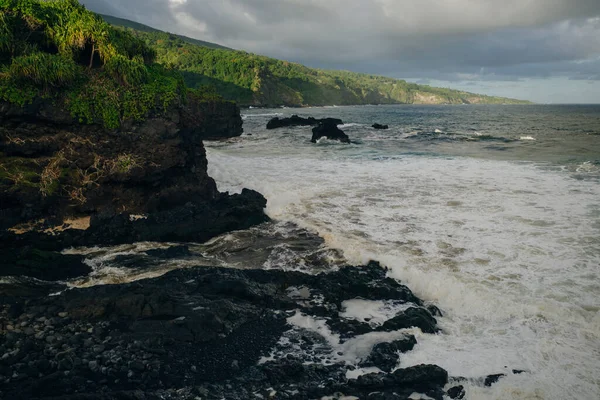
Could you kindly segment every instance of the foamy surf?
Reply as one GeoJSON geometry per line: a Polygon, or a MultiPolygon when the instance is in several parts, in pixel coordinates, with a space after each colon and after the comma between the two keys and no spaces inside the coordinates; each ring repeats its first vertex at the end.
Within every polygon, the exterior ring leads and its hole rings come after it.
{"type": "Polygon", "coordinates": [[[242,186],[254,188],[265,194],[269,201],[267,212],[273,218],[292,222],[319,233],[329,247],[341,249],[348,260],[357,265],[374,258],[391,268],[391,276],[402,280],[420,297],[440,305],[446,316],[439,319],[444,334],[418,337],[419,346],[400,358],[403,367],[424,363],[438,364],[455,376],[469,378],[465,384],[469,398],[560,399],[598,398],[600,383],[596,373],[600,356],[600,317],[598,312],[600,292],[595,266],[600,264],[600,244],[598,226],[590,223],[599,213],[600,185],[571,179],[568,174],[539,168],[534,165],[460,158],[404,157],[374,159],[367,148],[361,148],[367,157],[314,152],[315,147],[290,151],[288,156],[269,156],[269,150],[258,146],[232,149],[208,149],[210,173],[222,189],[239,190],[242,186]],[[491,388],[483,388],[478,379],[489,374],[504,373],[508,368],[530,371],[524,375],[510,374],[491,388]]]}

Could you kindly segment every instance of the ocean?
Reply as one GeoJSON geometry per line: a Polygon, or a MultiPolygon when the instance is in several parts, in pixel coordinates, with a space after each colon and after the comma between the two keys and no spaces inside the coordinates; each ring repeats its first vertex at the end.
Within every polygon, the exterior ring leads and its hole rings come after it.
{"type": "MultiPolygon", "coordinates": [[[[245,187],[260,191],[268,200],[267,213],[274,222],[242,232],[236,232],[190,247],[198,257],[140,269],[122,267],[123,256],[138,253],[154,245],[144,243],[107,249],[86,249],[90,263],[95,269],[93,276],[73,285],[80,286],[145,278],[190,265],[223,265],[239,268],[278,268],[318,273],[345,263],[360,265],[375,259],[390,269],[389,275],[400,280],[423,299],[438,306],[445,316],[437,319],[443,333],[427,336],[413,329],[419,345],[399,358],[402,368],[427,362],[446,368],[451,376],[468,378],[466,389],[468,399],[600,399],[600,186],[600,106],[502,106],[498,105],[440,106],[400,105],[293,109],[243,109],[245,135],[228,141],[206,143],[210,174],[222,191],[238,192],[245,187]],[[265,130],[269,118],[293,115],[341,118],[345,124],[341,127],[355,143],[345,144],[326,140],[310,144],[311,127],[300,127],[265,130]],[[501,372],[509,375],[490,388],[483,385],[484,376],[501,372]],[[374,130],[372,123],[389,124],[389,130],[374,130]],[[512,369],[525,370],[524,374],[512,374],[512,369]]],[[[357,302],[345,312],[358,318],[385,318],[389,305],[357,302]]],[[[356,350],[330,340],[333,349],[351,363],[356,350]]],[[[325,336],[330,335],[317,320],[296,322],[325,336]]]]}

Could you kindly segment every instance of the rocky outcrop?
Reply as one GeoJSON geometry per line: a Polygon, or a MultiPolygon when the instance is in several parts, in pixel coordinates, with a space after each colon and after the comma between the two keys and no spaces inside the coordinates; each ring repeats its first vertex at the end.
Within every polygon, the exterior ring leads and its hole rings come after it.
{"type": "Polygon", "coordinates": [[[389,129],[389,127],[388,125],[384,125],[377,123],[376,123],[372,125],[372,129],[373,128],[377,130],[385,130],[389,129]]]}
{"type": "Polygon", "coordinates": [[[185,135],[204,140],[220,140],[240,136],[243,132],[241,115],[238,106],[233,102],[224,101],[220,102],[198,101],[190,101],[181,111],[181,128],[185,135]]]}
{"type": "Polygon", "coordinates": [[[205,241],[217,235],[233,230],[244,229],[267,220],[264,211],[266,200],[258,193],[247,190],[232,196],[218,192],[215,182],[207,173],[207,160],[202,140],[236,136],[242,133],[240,111],[233,103],[217,101],[205,102],[191,97],[185,105],[175,106],[160,115],[150,115],[144,122],[123,121],[120,129],[108,130],[99,124],[79,124],[64,108],[40,99],[24,107],[0,102],[0,254],[19,254],[18,258],[7,258],[2,275],[22,275],[51,280],[66,279],[89,272],[89,267],[82,267],[80,261],[54,253],[70,246],[130,243],[136,241],[205,241]],[[84,226],[72,226],[66,221],[86,219],[84,226]]]}
{"type": "Polygon", "coordinates": [[[338,124],[332,121],[323,121],[317,126],[312,130],[313,134],[312,137],[311,142],[316,143],[320,138],[325,137],[331,140],[337,140],[343,143],[350,143],[350,139],[342,130],[338,128],[338,124]]]}
{"type": "Polygon", "coordinates": [[[270,130],[284,127],[297,126],[316,126],[322,123],[340,125],[344,122],[340,119],[332,118],[316,119],[313,117],[304,118],[297,115],[293,115],[288,118],[280,118],[278,117],[272,118],[268,123],[266,128],[270,130]]]}
{"type": "Polygon", "coordinates": [[[59,253],[40,250],[27,245],[22,247],[18,247],[0,248],[0,258],[2,265],[0,269],[0,277],[5,276],[25,276],[47,281],[52,281],[65,280],[82,276],[89,274],[93,270],[89,266],[85,264],[82,256],[76,255],[64,255],[59,253]]]}
{"type": "Polygon", "coordinates": [[[367,367],[376,367],[386,372],[390,372],[398,365],[399,355],[401,353],[405,353],[412,350],[417,343],[416,339],[412,334],[399,340],[387,343],[388,342],[376,344],[365,362],[363,362],[362,366],[367,367]]]}
{"type": "MultiPolygon", "coordinates": [[[[2,324],[0,328],[6,340],[0,344],[0,397],[15,399],[75,398],[98,399],[126,398],[136,390],[138,399],[197,397],[212,399],[253,399],[255,393],[276,393],[278,398],[300,399],[319,398],[337,393],[365,398],[371,393],[380,391],[379,399],[394,393],[407,397],[416,392],[441,400],[449,375],[439,367],[425,365],[399,369],[391,373],[378,373],[347,380],[346,372],[354,367],[342,361],[323,365],[323,361],[334,358],[338,351],[315,332],[294,324],[295,317],[321,319],[338,318],[344,301],[358,297],[373,300],[403,299],[421,308],[422,303],[404,286],[386,276],[386,271],[375,262],[363,267],[343,267],[339,271],[317,275],[271,270],[242,270],[202,267],[173,271],[161,277],[122,285],[111,285],[65,291],[56,297],[39,294],[16,308],[6,306],[0,309],[2,324]]],[[[376,347],[377,354],[399,349],[410,350],[414,337],[409,342],[376,347]]]]}

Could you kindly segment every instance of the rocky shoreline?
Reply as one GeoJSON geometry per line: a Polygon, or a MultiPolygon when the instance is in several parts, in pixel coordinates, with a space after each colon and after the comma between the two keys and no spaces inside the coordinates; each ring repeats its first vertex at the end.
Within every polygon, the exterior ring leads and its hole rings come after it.
{"type": "MultiPolygon", "coordinates": [[[[239,108],[227,102],[191,103],[141,122],[124,121],[122,129],[111,132],[98,125],[81,125],[54,105],[42,101],[25,108],[0,103],[0,219],[0,399],[140,400],[177,399],[406,399],[416,392],[434,399],[464,398],[464,389],[438,365],[402,366],[400,354],[419,346],[412,330],[419,329],[426,334],[439,334],[437,306],[424,303],[375,261],[363,266],[336,266],[318,274],[278,270],[220,268],[201,265],[173,270],[159,277],[120,284],[75,288],[68,284],[93,272],[84,255],[62,253],[67,248],[117,245],[138,242],[203,242],[228,232],[247,229],[268,221],[264,211],[266,200],[260,193],[245,189],[239,194],[219,193],[213,179],[208,176],[203,140],[234,137],[242,134],[239,108]],[[384,305],[391,315],[379,322],[360,315],[362,306],[384,305]]],[[[187,245],[146,252],[164,260],[188,254],[187,245]]],[[[494,375],[484,382],[490,385],[502,375],[494,375]]]]}
{"type": "Polygon", "coordinates": [[[409,351],[416,343],[414,336],[406,334],[390,335],[396,339],[363,355],[362,367],[380,367],[386,371],[348,379],[346,374],[358,367],[344,360],[345,355],[310,327],[297,322],[303,319],[319,321],[344,343],[379,332],[396,332],[401,328],[420,326],[424,331],[437,329],[434,316],[409,289],[386,276],[386,272],[377,262],[359,267],[344,267],[334,272],[315,275],[293,272],[201,267],[173,271],[161,277],[122,285],[110,285],[68,290],[63,286],[59,295],[47,296],[58,287],[52,284],[45,293],[22,291],[18,300],[13,295],[8,302],[3,284],[0,294],[6,306],[1,310],[3,342],[0,347],[0,395],[12,399],[60,398],[65,399],[110,399],[114,398],[151,399],[168,398],[247,399],[261,393],[267,398],[312,399],[341,393],[371,399],[406,398],[415,391],[441,400],[449,375],[437,366],[417,366],[391,371],[398,358],[398,351],[409,351]],[[357,299],[375,301],[392,301],[407,308],[382,325],[374,325],[341,316],[345,302],[357,299]]]}

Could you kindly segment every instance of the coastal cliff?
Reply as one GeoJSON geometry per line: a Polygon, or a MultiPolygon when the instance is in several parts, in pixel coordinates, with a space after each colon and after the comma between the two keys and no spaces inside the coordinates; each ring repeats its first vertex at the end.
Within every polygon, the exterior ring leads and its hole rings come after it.
{"type": "Polygon", "coordinates": [[[238,136],[242,133],[239,109],[232,103],[215,101],[203,102],[190,100],[188,104],[172,108],[162,116],[152,116],[140,122],[125,121],[119,129],[109,130],[98,124],[78,124],[65,110],[45,101],[38,101],[24,107],[0,102],[0,182],[2,223],[4,227],[46,217],[59,218],[88,216],[96,213],[125,212],[140,214],[165,210],[191,202],[215,200],[218,196],[216,184],[208,175],[203,139],[238,136]]]}
{"type": "MultiPolygon", "coordinates": [[[[60,267],[61,256],[38,251],[58,251],[70,246],[128,243],[136,241],[188,240],[201,242],[228,231],[246,228],[267,219],[263,211],[266,201],[260,194],[247,190],[232,196],[218,192],[215,181],[207,175],[207,161],[202,140],[229,138],[242,135],[242,121],[238,106],[216,95],[187,89],[179,72],[155,64],[155,52],[133,36],[116,30],[74,0],[44,2],[7,0],[0,6],[0,23],[6,40],[0,48],[0,250],[9,266],[21,265],[24,275],[60,278],[61,273],[48,273],[45,262],[60,267]]],[[[20,271],[6,268],[0,272],[4,275],[20,271]]],[[[78,265],[75,259],[63,265],[78,265]]],[[[65,271],[65,276],[72,276],[75,271],[65,271]]],[[[86,271],[77,267],[76,272],[86,271]]]]}

